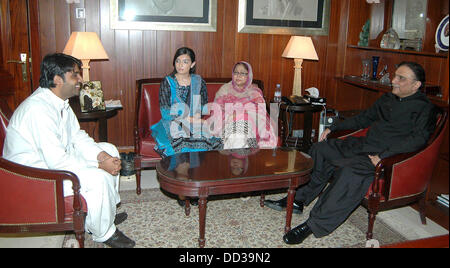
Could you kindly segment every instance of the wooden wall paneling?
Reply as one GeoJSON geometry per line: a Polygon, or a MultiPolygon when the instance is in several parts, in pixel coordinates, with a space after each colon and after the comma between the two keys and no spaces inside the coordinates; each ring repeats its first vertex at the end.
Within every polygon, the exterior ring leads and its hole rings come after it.
{"type": "Polygon", "coordinates": [[[157,66],[156,73],[156,77],[163,77],[169,73],[173,71],[173,59],[175,51],[173,49],[170,45],[171,42],[170,37],[170,32],[164,31],[156,31],[156,56],[157,66]]]}
{"type": "MultiPolygon", "coordinates": [[[[281,61],[281,67],[279,70],[275,69],[274,72],[280,72],[281,82],[281,86],[288,89],[286,96],[292,95],[293,89],[293,83],[295,71],[294,66],[295,66],[294,59],[282,58],[282,54],[286,46],[290,39],[290,36],[286,36],[282,35],[284,36],[280,36],[280,43],[281,47],[277,48],[274,52],[281,61]]],[[[305,73],[304,70],[306,65],[308,65],[305,59],[302,66],[302,90],[304,90],[305,73]]],[[[273,91],[275,88],[275,84],[272,89],[273,91]]],[[[272,96],[273,94],[275,92],[272,92],[272,96]]]]}
{"type": "Polygon", "coordinates": [[[302,75],[302,93],[306,95],[305,89],[312,87],[318,88],[320,92],[324,89],[322,79],[322,75],[325,70],[327,50],[327,36],[313,36],[312,39],[317,54],[319,59],[318,61],[314,60],[304,60],[303,64],[302,75]]]}
{"type": "Polygon", "coordinates": [[[8,17],[9,13],[8,8],[8,3],[4,0],[0,0],[0,69],[6,69],[7,65],[6,61],[7,55],[7,37],[9,34],[8,26],[9,22],[9,18],[8,17]]]}
{"type": "Polygon", "coordinates": [[[370,7],[370,13],[371,11],[370,19],[371,17],[370,26],[370,31],[369,42],[371,46],[378,45],[380,45],[375,43],[378,37],[378,36],[383,34],[385,30],[385,16],[386,0],[381,0],[379,4],[372,4],[370,7]]]}
{"type": "MultiPolygon", "coordinates": [[[[85,18],[87,19],[76,18],[76,8],[85,8],[85,13],[86,15],[85,1],[80,1],[80,3],[76,3],[68,5],[66,4],[69,8],[70,26],[70,30],[69,35],[70,37],[71,32],[77,31],[84,32],[82,31],[87,31],[86,28],[86,22],[87,20],[92,21],[90,20],[95,20],[95,16],[90,16],[85,18]]],[[[89,9],[89,14],[93,14],[92,13],[89,9]]]]}
{"type": "MultiPolygon", "coordinates": [[[[274,44],[272,54],[272,75],[274,75],[274,80],[272,80],[272,84],[269,89],[270,89],[270,96],[273,96],[276,84],[280,84],[282,89],[282,96],[291,96],[293,90],[294,68],[294,59],[283,58],[282,54],[288,42],[289,42],[290,36],[280,35],[274,35],[274,44]]],[[[302,76],[303,79],[303,73],[302,76]]]]}
{"type": "MultiPolygon", "coordinates": [[[[449,182],[448,178],[449,170],[449,161],[447,157],[447,159],[439,158],[436,164],[435,168],[433,172],[433,178],[431,181],[429,187],[428,185],[429,189],[427,196],[427,200],[432,201],[436,200],[437,196],[438,196],[443,193],[448,195],[449,187],[449,182]]],[[[448,138],[448,134],[447,132],[447,136],[448,138]]],[[[447,156],[448,158],[448,153],[447,156]]],[[[448,220],[447,223],[448,225],[448,220]]]]}
{"type": "Polygon", "coordinates": [[[10,35],[10,27],[9,8],[9,4],[7,0],[1,0],[0,3],[0,97],[5,100],[9,107],[15,108],[15,90],[14,79],[13,75],[9,71],[7,62],[9,54],[9,45],[8,38],[10,35]]]}
{"type": "MultiPolygon", "coordinates": [[[[89,26],[88,30],[97,32],[109,59],[100,61],[91,62],[91,68],[90,73],[94,79],[101,81],[104,92],[108,98],[119,99],[124,106],[124,99],[121,98],[121,94],[114,78],[116,77],[117,55],[118,55],[115,50],[115,31],[109,28],[109,0],[101,0],[98,1],[100,13],[99,24],[96,30],[95,25],[96,17],[92,18],[89,15],[86,20],[90,22],[85,23],[89,26]]],[[[93,4],[85,7],[87,8],[86,13],[95,11],[95,5],[93,4]]]]}
{"type": "MultiPolygon", "coordinates": [[[[7,39],[2,40],[4,52],[5,61],[12,60],[20,60],[20,53],[27,53],[27,58],[30,50],[29,44],[28,29],[26,26],[28,22],[28,16],[27,9],[28,11],[27,1],[16,1],[11,0],[2,3],[10,14],[3,14],[7,17],[5,22],[7,25],[3,26],[5,31],[3,34],[9,35],[7,39]]],[[[14,78],[14,86],[15,90],[14,95],[14,104],[13,108],[17,107],[32,92],[30,78],[29,65],[27,64],[26,74],[28,78],[27,81],[23,81],[22,68],[22,64],[12,63],[6,63],[5,68],[14,78]]]]}
{"type": "Polygon", "coordinates": [[[345,64],[346,46],[349,10],[349,0],[345,0],[343,1],[331,1],[330,24],[330,29],[328,37],[328,42],[326,60],[326,67],[324,75],[326,86],[322,96],[327,97],[327,105],[331,107],[336,107],[336,98],[338,90],[338,83],[336,77],[342,77],[345,64]]]}
{"type": "Polygon", "coordinates": [[[261,35],[261,39],[260,43],[261,43],[259,55],[260,55],[260,60],[258,68],[260,77],[255,75],[254,77],[263,81],[264,83],[264,90],[263,92],[266,102],[270,102],[274,95],[270,95],[270,91],[271,87],[270,86],[272,77],[271,70],[272,54],[267,52],[272,51],[273,43],[272,41],[273,39],[271,35],[261,35]]]}
{"type": "MultiPolygon", "coordinates": [[[[251,65],[253,70],[254,78],[260,79],[262,80],[263,78],[261,66],[262,65],[261,52],[261,47],[264,45],[261,43],[262,35],[260,34],[250,34],[249,37],[249,49],[248,54],[249,56],[248,61],[251,65]]],[[[231,73],[230,71],[230,75],[231,77],[231,73]]]]}
{"type": "Polygon", "coordinates": [[[425,58],[425,57],[420,58],[418,57],[414,57],[417,62],[420,62],[426,71],[426,83],[429,84],[440,85],[442,80],[441,79],[444,75],[443,70],[444,72],[445,60],[444,58],[429,57],[425,58]]]}
{"type": "Polygon", "coordinates": [[[199,67],[197,69],[197,74],[201,74],[204,77],[211,75],[212,62],[210,61],[210,57],[211,55],[209,51],[209,48],[213,47],[213,44],[209,44],[208,41],[207,34],[205,33],[196,32],[194,33],[189,33],[189,35],[193,37],[195,42],[192,43],[192,47],[196,52],[197,60],[197,64],[199,64],[199,67]]]}
{"type": "Polygon", "coordinates": [[[205,44],[212,44],[206,47],[205,59],[206,77],[220,77],[221,70],[222,48],[222,44],[221,40],[217,37],[220,35],[211,33],[205,33],[205,44]]]}
{"type": "Polygon", "coordinates": [[[207,33],[208,41],[210,45],[210,49],[208,53],[210,55],[209,59],[212,63],[210,77],[222,77],[222,67],[224,55],[223,56],[224,46],[224,17],[225,17],[224,13],[225,3],[222,1],[217,1],[217,21],[216,32],[207,33]]]}
{"type": "Polygon", "coordinates": [[[47,54],[52,52],[56,52],[56,42],[55,15],[54,17],[55,9],[53,1],[39,1],[39,17],[40,39],[41,52],[42,58],[47,54]]]}
{"type": "Polygon", "coordinates": [[[223,19],[221,22],[223,25],[223,46],[221,74],[222,77],[230,77],[231,69],[235,62],[236,48],[235,36],[237,35],[237,23],[238,11],[237,0],[229,0],[225,1],[222,1],[224,5],[223,12],[224,12],[223,19]]]}
{"type": "Polygon", "coordinates": [[[249,59],[249,52],[251,48],[250,45],[249,38],[250,34],[244,33],[237,33],[235,38],[236,40],[236,51],[234,61],[230,68],[238,61],[242,60],[247,62],[251,61],[249,59]]]}
{"type": "Polygon", "coordinates": [[[39,87],[40,70],[41,48],[40,50],[39,23],[39,6],[37,0],[29,0],[29,26],[30,40],[31,54],[30,56],[32,60],[31,67],[31,77],[32,81],[31,90],[33,91],[39,87]]]}
{"type": "MultiPolygon", "coordinates": [[[[437,0],[429,0],[427,8],[427,15],[425,32],[425,36],[423,42],[423,51],[434,52],[435,50],[434,43],[435,45],[435,33],[438,26],[440,22],[445,15],[441,15],[442,5],[443,1],[441,0],[435,1],[437,0]]],[[[448,9],[446,14],[448,15],[448,9]]],[[[447,2],[449,0],[444,0],[447,2]]]]}
{"type": "Polygon", "coordinates": [[[117,88],[120,92],[124,108],[116,117],[109,120],[108,123],[108,127],[110,130],[114,129],[117,134],[108,139],[115,144],[119,144],[123,142],[123,140],[132,140],[132,131],[134,124],[134,117],[126,115],[128,113],[133,114],[134,108],[134,94],[135,80],[130,71],[131,69],[132,59],[130,56],[130,48],[129,44],[134,40],[130,40],[129,30],[115,30],[115,53],[116,57],[115,68],[115,72],[113,78],[115,81],[117,88]]]}
{"type": "Polygon", "coordinates": [[[347,39],[347,44],[357,45],[359,39],[359,35],[364,25],[369,18],[370,12],[370,5],[366,1],[354,0],[350,0],[350,4],[348,16],[348,23],[349,27],[347,28],[348,32],[347,39]]]}
{"type": "MultiPolygon", "coordinates": [[[[111,57],[106,48],[101,34],[100,8],[100,4],[99,0],[92,0],[88,1],[84,1],[84,5],[81,5],[81,0],[79,5],[71,5],[71,13],[73,17],[71,25],[72,25],[78,29],[84,29],[88,32],[96,32],[98,35],[104,47],[108,57],[111,57]],[[86,19],[76,19],[75,13],[77,8],[84,7],[86,19]]],[[[103,79],[99,79],[103,77],[103,72],[102,68],[104,68],[105,64],[109,64],[107,60],[101,60],[99,61],[90,61],[90,67],[91,67],[89,71],[91,80],[98,80],[102,82],[103,89],[105,96],[105,100],[109,98],[108,94],[112,93],[110,87],[105,87],[103,79]]]]}
{"type": "MultiPolygon", "coordinates": [[[[109,59],[100,61],[91,61],[91,65],[90,74],[93,79],[101,81],[105,99],[111,99],[120,100],[123,106],[123,110],[119,111],[117,116],[108,120],[108,140],[118,146],[124,146],[129,144],[123,142],[125,137],[120,137],[122,129],[125,127],[125,121],[127,117],[125,113],[130,110],[127,100],[124,96],[124,90],[130,90],[134,91],[134,87],[126,89],[117,83],[117,73],[128,70],[122,67],[118,61],[118,56],[127,51],[116,51],[116,32],[110,28],[109,0],[90,0],[85,2],[86,14],[86,30],[97,32],[109,59]],[[98,15],[91,15],[98,10],[98,15]]],[[[96,124],[90,123],[91,129],[90,135],[97,137],[98,128],[96,124]]]]}
{"type": "Polygon", "coordinates": [[[156,48],[156,31],[143,31],[143,58],[144,72],[143,77],[137,79],[150,78],[154,78],[156,77],[157,67],[157,52],[155,48],[156,48]]]}
{"type": "MultiPolygon", "coordinates": [[[[101,26],[99,17],[101,13],[99,13],[100,4],[98,0],[93,0],[91,1],[80,1],[80,3],[67,4],[67,3],[59,3],[64,10],[69,10],[64,15],[69,18],[69,30],[64,32],[63,37],[59,38],[57,36],[57,40],[60,39],[60,48],[59,52],[62,52],[72,32],[77,31],[88,31],[97,32],[102,43],[110,59],[112,53],[109,51],[106,43],[101,33],[101,26]],[[86,19],[76,19],[76,8],[85,8],[86,19]],[[65,6],[61,5],[65,4],[65,6]]],[[[105,99],[108,99],[108,95],[111,91],[111,87],[108,83],[108,80],[104,78],[102,69],[108,66],[109,61],[90,61],[89,65],[90,67],[89,73],[90,75],[90,80],[94,81],[99,80],[102,84],[102,89],[105,95],[105,99]]],[[[80,126],[92,137],[98,141],[98,122],[80,122],[80,126]]]]}
{"type": "Polygon", "coordinates": [[[174,32],[170,32],[170,43],[166,44],[169,45],[172,56],[171,55],[172,60],[177,49],[184,46],[189,47],[193,49],[196,55],[196,59],[198,66],[197,65],[197,70],[201,64],[198,64],[200,62],[202,62],[201,57],[202,52],[200,47],[197,46],[203,42],[197,42],[196,38],[189,38],[189,36],[194,35],[196,34],[194,33],[187,33],[179,31],[172,31],[174,32]]]}
{"type": "Polygon", "coordinates": [[[148,59],[142,58],[143,52],[143,31],[139,30],[129,30],[128,33],[128,54],[129,58],[127,61],[129,62],[127,75],[122,79],[126,80],[126,86],[123,90],[123,97],[124,101],[127,105],[123,107],[123,109],[120,113],[120,117],[114,118],[118,128],[121,129],[121,133],[127,137],[127,139],[133,139],[134,117],[134,113],[135,109],[134,105],[135,101],[135,82],[138,77],[143,77],[144,69],[144,61],[148,59]],[[125,123],[125,127],[119,127],[119,125],[125,123]]]}
{"type": "MultiPolygon", "coordinates": [[[[100,1],[98,0],[90,0],[84,2],[85,13],[86,19],[84,20],[85,22],[85,30],[89,32],[96,32],[99,36],[100,38],[101,26],[101,20],[100,15],[101,17],[100,1]]],[[[75,11],[73,8],[72,13],[73,15],[75,11]]],[[[72,5],[74,9],[77,6],[73,5],[72,5]]]]}
{"type": "Polygon", "coordinates": [[[447,100],[446,101],[448,107],[449,101],[449,56],[447,55],[446,63],[444,65],[442,69],[444,74],[441,79],[444,79],[442,80],[441,81],[441,87],[443,96],[443,100],[447,100]]]}
{"type": "Polygon", "coordinates": [[[381,0],[379,4],[370,4],[370,18],[371,22],[370,31],[369,46],[379,47],[383,34],[389,29],[392,22],[392,13],[394,1],[392,0],[381,0]]]}
{"type": "Polygon", "coordinates": [[[255,77],[261,77],[260,74],[260,68],[259,68],[261,61],[260,55],[261,41],[261,34],[249,34],[248,37],[248,41],[247,52],[248,58],[247,60],[252,66],[255,77]]]}
{"type": "Polygon", "coordinates": [[[72,26],[72,15],[70,11],[70,6],[64,1],[49,1],[54,3],[54,10],[55,10],[54,14],[55,27],[54,25],[55,31],[55,39],[53,40],[56,44],[56,50],[49,53],[58,52],[62,52],[69,38],[72,31],[83,31],[77,28],[75,22],[72,26]],[[71,27],[74,26],[74,28],[71,27]]]}
{"type": "MultiPolygon", "coordinates": [[[[144,78],[144,61],[149,60],[142,57],[144,48],[143,45],[144,44],[143,39],[143,31],[137,30],[129,30],[129,44],[130,58],[129,60],[131,65],[130,74],[128,78],[131,83],[132,88],[130,88],[126,91],[134,92],[134,85],[133,78],[144,78]]],[[[130,97],[134,99],[134,93],[130,97]]]]}
{"type": "Polygon", "coordinates": [[[334,108],[338,110],[338,111],[355,110],[361,109],[363,104],[363,100],[364,94],[362,90],[358,87],[340,82],[338,82],[338,93],[336,96],[336,102],[334,108]]]}

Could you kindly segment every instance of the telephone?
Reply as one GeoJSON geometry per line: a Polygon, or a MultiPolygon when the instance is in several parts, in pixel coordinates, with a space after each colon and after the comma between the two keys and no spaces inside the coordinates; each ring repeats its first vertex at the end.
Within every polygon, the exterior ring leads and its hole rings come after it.
{"type": "Polygon", "coordinates": [[[299,96],[293,95],[289,97],[283,96],[281,98],[282,102],[286,103],[288,105],[308,105],[311,103],[304,98],[299,96]]]}

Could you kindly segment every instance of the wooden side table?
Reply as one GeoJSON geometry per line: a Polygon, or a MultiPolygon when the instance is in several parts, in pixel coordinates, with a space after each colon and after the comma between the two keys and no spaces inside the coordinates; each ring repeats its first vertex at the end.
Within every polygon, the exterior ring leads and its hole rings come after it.
{"type": "Polygon", "coordinates": [[[308,152],[312,144],[311,139],[312,127],[313,119],[312,121],[313,113],[323,111],[323,106],[310,104],[306,105],[289,105],[285,103],[281,103],[280,108],[281,118],[280,116],[281,130],[281,135],[283,146],[296,148],[303,152],[308,152]],[[301,138],[293,137],[293,132],[292,125],[294,114],[298,114],[303,113],[304,114],[303,137],[301,138]],[[289,115],[289,121],[286,120],[287,115],[289,115]]]}
{"type": "Polygon", "coordinates": [[[79,98],[80,97],[76,96],[69,99],[69,103],[77,117],[80,122],[87,122],[98,121],[99,123],[98,133],[100,142],[108,142],[107,131],[107,121],[108,119],[117,115],[118,111],[123,108],[108,108],[104,111],[86,112],[85,113],[81,112],[79,98]]]}

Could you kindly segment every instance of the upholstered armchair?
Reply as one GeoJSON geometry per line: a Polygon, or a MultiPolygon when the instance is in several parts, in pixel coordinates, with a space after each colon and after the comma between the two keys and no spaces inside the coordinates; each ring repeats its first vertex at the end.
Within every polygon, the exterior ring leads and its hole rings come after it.
{"type": "MultiPolygon", "coordinates": [[[[67,171],[42,169],[34,168],[17,164],[0,157],[0,233],[45,232],[74,231],[80,247],[84,247],[84,224],[87,207],[86,203],[80,192],[80,185],[77,176],[71,172],[67,171]],[[73,185],[74,195],[70,196],[64,197],[63,192],[63,180],[70,180],[73,185]]],[[[4,140],[6,135],[6,128],[8,124],[11,112],[3,100],[0,98],[0,155],[3,151],[4,140]]]]}
{"type": "MultiPolygon", "coordinates": [[[[135,158],[136,180],[136,191],[138,195],[141,193],[141,170],[147,168],[154,168],[161,159],[158,153],[154,151],[155,141],[151,135],[150,126],[158,122],[161,118],[159,102],[159,92],[160,84],[163,78],[153,78],[151,79],[142,79],[136,81],[135,123],[134,132],[134,141],[136,157],[135,158]]],[[[213,102],[216,93],[222,85],[231,81],[231,78],[203,78],[207,85],[208,97],[208,102],[213,102]]],[[[253,83],[257,85],[262,90],[264,90],[263,82],[260,80],[253,79],[253,83]]]]}
{"type": "MultiPolygon", "coordinates": [[[[368,227],[366,235],[367,240],[372,239],[374,223],[378,212],[408,205],[419,201],[419,212],[422,224],[426,224],[425,207],[425,201],[428,185],[431,179],[434,167],[437,161],[439,152],[444,136],[445,129],[448,124],[448,112],[438,107],[439,111],[435,131],[431,136],[425,147],[415,152],[398,154],[381,160],[375,168],[375,178],[366,195],[361,204],[367,208],[369,214],[368,227]]],[[[365,136],[367,129],[362,129],[339,138],[345,138],[349,136],[365,136]]]]}

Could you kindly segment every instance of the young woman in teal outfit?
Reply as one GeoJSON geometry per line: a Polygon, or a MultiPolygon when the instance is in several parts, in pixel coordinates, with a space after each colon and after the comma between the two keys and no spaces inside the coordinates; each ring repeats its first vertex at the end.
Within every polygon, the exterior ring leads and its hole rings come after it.
{"type": "Polygon", "coordinates": [[[151,126],[152,134],[156,142],[155,149],[163,158],[177,153],[214,150],[222,148],[221,139],[214,137],[206,137],[202,131],[202,110],[205,114],[208,100],[206,84],[200,75],[195,74],[196,67],[195,54],[193,50],[183,46],[176,51],[173,61],[174,71],[161,82],[159,94],[160,108],[162,119],[156,124],[151,126]]]}

